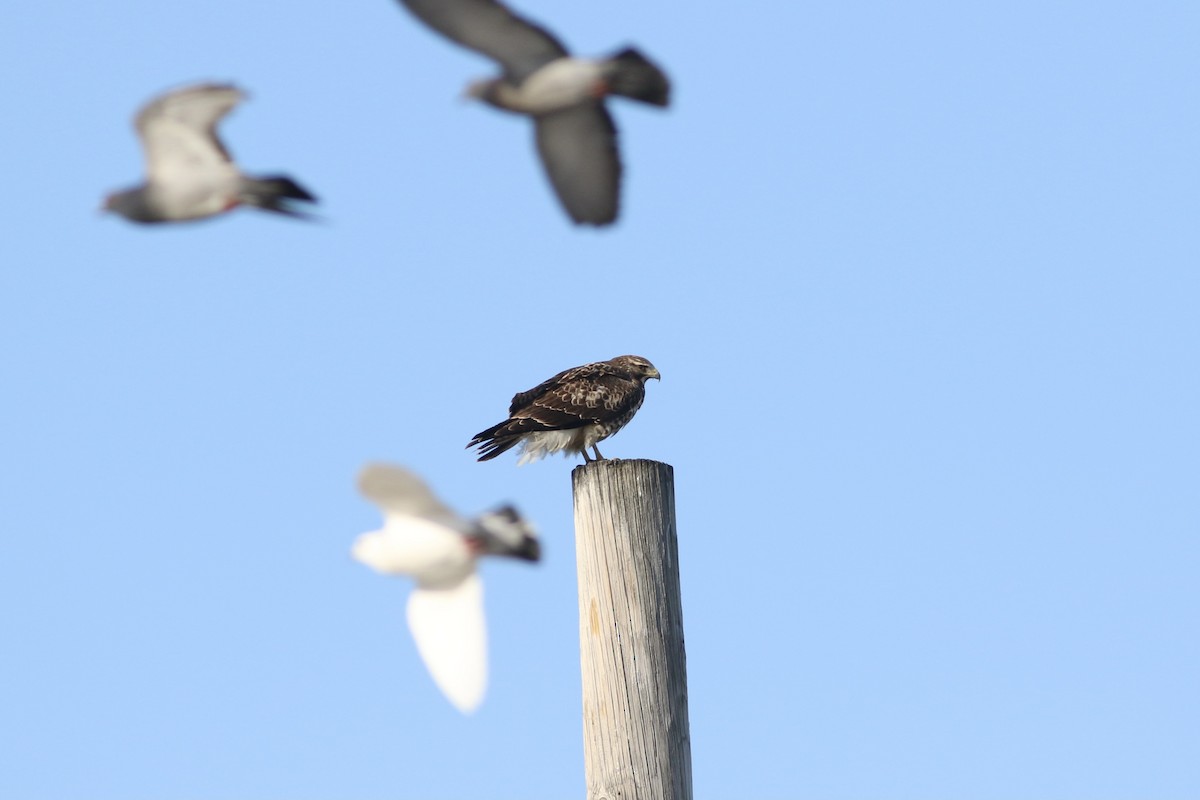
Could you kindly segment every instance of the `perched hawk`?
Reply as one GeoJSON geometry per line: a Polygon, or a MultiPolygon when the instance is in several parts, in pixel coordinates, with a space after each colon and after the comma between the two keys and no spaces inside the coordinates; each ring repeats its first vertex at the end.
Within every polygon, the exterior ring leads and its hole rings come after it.
{"type": "Polygon", "coordinates": [[[216,134],[216,126],[246,95],[232,85],[201,84],[175,90],[160,96],[144,106],[136,116],[135,127],[142,142],[146,163],[146,182],[140,186],[111,194],[105,199],[104,208],[137,223],[177,222],[211,217],[244,205],[295,217],[305,217],[289,201],[316,202],[316,197],[287,176],[252,177],[242,174],[216,134]]]}
{"type": "Polygon", "coordinates": [[[475,561],[483,554],[507,556],[536,562],[540,557],[540,546],[533,527],[509,505],[472,519],[463,518],[443,504],[417,475],[399,466],[371,463],[360,472],[359,489],[364,496],[381,507],[384,514],[384,528],[360,535],[351,548],[354,558],[382,573],[412,576],[417,584],[410,596],[407,609],[408,623],[420,654],[434,680],[447,698],[461,711],[468,714],[480,704],[487,684],[486,634],[481,581],[475,571],[475,561]]]}
{"type": "Polygon", "coordinates": [[[598,442],[614,434],[628,423],[644,402],[646,381],[651,378],[660,379],[660,372],[646,358],[633,355],[624,355],[605,361],[588,364],[564,371],[534,388],[514,396],[509,409],[509,419],[475,435],[467,447],[479,446],[479,462],[491,459],[519,444],[523,447],[519,465],[557,452],[582,453],[585,463],[591,461],[586,449],[592,448],[598,461],[604,459],[596,446],[598,442]]]}
{"type": "Polygon", "coordinates": [[[495,0],[400,0],[416,17],[449,39],[500,63],[504,77],[471,83],[468,94],[497,108],[532,117],[538,152],[560,202],[573,222],[600,226],[612,223],[618,214],[621,165],[617,147],[617,131],[603,101],[607,95],[618,95],[659,107],[669,105],[670,82],[661,69],[634,49],[627,48],[606,57],[595,59],[574,58],[549,31],[517,15],[495,0]]]}

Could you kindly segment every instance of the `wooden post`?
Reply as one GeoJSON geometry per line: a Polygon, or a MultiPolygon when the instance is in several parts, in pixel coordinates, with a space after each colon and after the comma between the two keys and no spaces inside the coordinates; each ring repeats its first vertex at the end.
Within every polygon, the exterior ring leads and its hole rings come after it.
{"type": "Polygon", "coordinates": [[[672,466],[650,460],[606,460],[578,466],[572,472],[578,576],[584,739],[587,800],[692,800],[691,761],[684,646],[672,466]]]}

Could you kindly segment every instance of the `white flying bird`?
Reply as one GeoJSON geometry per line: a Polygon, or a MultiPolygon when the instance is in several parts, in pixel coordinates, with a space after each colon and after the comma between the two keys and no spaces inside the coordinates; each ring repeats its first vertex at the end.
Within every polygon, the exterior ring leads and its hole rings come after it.
{"type": "Polygon", "coordinates": [[[201,219],[218,215],[243,205],[295,217],[306,217],[288,201],[316,202],[316,197],[287,176],[254,177],[242,174],[216,133],[216,126],[246,95],[237,87],[221,84],[199,84],[165,93],[145,105],[136,116],[135,126],[142,143],[146,164],[146,182],[139,186],[111,194],[105,199],[104,208],[137,223],[174,222],[201,219]]]}
{"type": "Polygon", "coordinates": [[[487,684],[487,651],[482,584],[474,565],[481,555],[507,556],[537,562],[540,557],[540,545],[533,527],[509,505],[471,519],[462,517],[442,503],[419,477],[403,467],[385,464],[368,464],[359,475],[359,491],[384,511],[383,528],[359,535],[352,548],[353,557],[381,573],[411,576],[416,582],[407,606],[408,623],[420,654],[436,684],[455,707],[467,714],[476,709],[482,700],[487,684]]]}
{"type": "Polygon", "coordinates": [[[546,29],[515,14],[497,0],[399,0],[420,20],[452,41],[499,62],[503,77],[471,83],[467,94],[500,109],[532,117],[534,122],[536,143],[544,167],[561,204],[575,223],[601,226],[612,223],[618,215],[621,173],[616,129],[603,98],[614,94],[663,108],[669,104],[670,84],[662,69],[631,47],[605,57],[592,59],[572,57],[560,41],[546,29]]]}

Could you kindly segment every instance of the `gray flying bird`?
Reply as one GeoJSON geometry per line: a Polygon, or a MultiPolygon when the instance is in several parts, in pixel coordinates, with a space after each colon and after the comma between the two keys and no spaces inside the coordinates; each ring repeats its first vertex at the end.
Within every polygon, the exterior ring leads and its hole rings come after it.
{"type": "Polygon", "coordinates": [[[442,503],[419,477],[403,467],[386,464],[368,464],[359,475],[359,491],[384,511],[384,528],[360,535],[351,549],[355,559],[382,573],[412,576],[417,584],[409,598],[407,610],[408,623],[419,652],[436,684],[453,704],[465,714],[474,710],[482,700],[487,680],[487,652],[482,585],[474,566],[480,555],[506,556],[536,562],[540,557],[540,546],[534,529],[512,506],[505,506],[472,519],[462,517],[442,503]]]}
{"type": "Polygon", "coordinates": [[[511,401],[508,419],[475,435],[467,447],[479,447],[479,461],[490,460],[519,444],[523,453],[517,464],[524,464],[558,452],[582,454],[586,463],[591,460],[586,449],[593,448],[596,460],[604,460],[596,445],[621,429],[630,421],[644,401],[646,382],[651,378],[662,380],[658,369],[644,357],[626,354],[607,361],[588,364],[564,371],[528,391],[516,394],[511,401]]]}
{"type": "Polygon", "coordinates": [[[242,174],[216,133],[216,126],[246,95],[233,85],[199,84],[165,93],[145,105],[135,117],[135,126],[142,143],[146,164],[146,182],[140,186],[109,194],[103,208],[138,223],[172,222],[202,219],[221,214],[243,205],[295,217],[307,217],[288,201],[316,202],[316,197],[287,176],[252,177],[242,174]]]}
{"type": "Polygon", "coordinates": [[[665,73],[636,50],[628,48],[600,59],[574,58],[551,32],[517,15],[496,0],[400,0],[415,16],[453,41],[497,61],[503,69],[503,77],[469,84],[467,94],[495,107],[534,118],[537,149],[558,198],[574,223],[606,226],[617,219],[622,166],[617,145],[617,131],[603,100],[608,95],[619,95],[660,107],[668,106],[670,87],[665,73]]]}

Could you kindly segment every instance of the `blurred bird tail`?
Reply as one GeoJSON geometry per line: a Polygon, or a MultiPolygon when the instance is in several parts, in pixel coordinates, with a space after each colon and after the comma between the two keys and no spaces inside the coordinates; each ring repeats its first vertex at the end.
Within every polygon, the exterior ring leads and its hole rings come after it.
{"type": "Polygon", "coordinates": [[[668,78],[659,67],[633,48],[626,48],[610,57],[608,62],[610,69],[607,79],[610,93],[664,108],[669,103],[670,85],[668,78]]]}
{"type": "Polygon", "coordinates": [[[527,520],[510,504],[480,515],[477,522],[481,531],[481,539],[485,553],[516,558],[533,562],[539,561],[541,554],[540,543],[534,526],[527,520]]]}
{"type": "Polygon", "coordinates": [[[310,215],[296,208],[290,201],[317,202],[317,198],[307,190],[287,176],[266,176],[254,178],[244,176],[241,187],[241,199],[243,203],[268,211],[303,219],[312,219],[310,215]]]}

